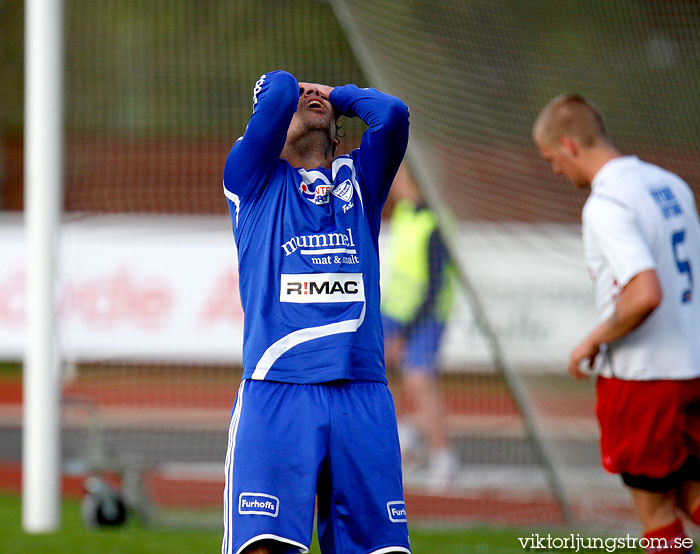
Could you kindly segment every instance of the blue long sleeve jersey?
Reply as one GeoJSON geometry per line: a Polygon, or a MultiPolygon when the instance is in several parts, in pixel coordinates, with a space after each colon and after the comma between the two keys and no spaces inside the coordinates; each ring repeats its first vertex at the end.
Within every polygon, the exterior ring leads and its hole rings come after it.
{"type": "Polygon", "coordinates": [[[350,85],[333,88],[329,99],[337,116],[359,117],[368,125],[358,149],[334,159],[331,170],[294,168],[280,156],[299,97],[299,86],[294,76],[281,70],[265,74],[255,84],[253,113],[243,136],[236,141],[225,162],[224,191],[228,201],[238,253],[240,294],[244,313],[243,378],[299,383],[319,383],[345,379],[386,382],[380,309],[378,240],[382,208],[406,149],[408,138],[408,109],[401,100],[373,89],[363,89],[350,85]]]}

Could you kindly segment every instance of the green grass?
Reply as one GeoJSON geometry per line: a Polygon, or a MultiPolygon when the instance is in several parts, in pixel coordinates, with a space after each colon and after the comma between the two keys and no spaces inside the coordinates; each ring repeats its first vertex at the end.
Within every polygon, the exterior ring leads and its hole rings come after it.
{"type": "Polygon", "coordinates": [[[17,496],[2,494],[0,498],[0,553],[33,554],[39,553],[54,554],[157,554],[217,552],[220,548],[221,537],[215,532],[174,531],[153,530],[145,528],[132,519],[122,528],[91,530],[86,528],[81,521],[79,501],[65,501],[63,504],[61,529],[55,533],[31,535],[24,533],[21,529],[21,502],[17,496]]]}
{"type": "Polygon", "coordinates": [[[22,364],[15,362],[4,362],[0,361],[0,375],[18,376],[21,375],[22,369],[22,364]]]}
{"type": "MultiPolygon", "coordinates": [[[[135,518],[131,518],[125,526],[119,528],[94,530],[86,529],[81,520],[79,502],[67,500],[63,504],[63,525],[57,533],[41,535],[28,535],[21,530],[21,505],[18,495],[0,494],[0,553],[28,554],[166,554],[213,553],[220,552],[221,531],[199,531],[169,530],[143,527],[135,518]]],[[[411,541],[414,554],[522,554],[527,551],[520,546],[517,536],[529,536],[532,530],[490,528],[431,530],[416,528],[411,530],[411,541]]],[[[311,549],[311,554],[321,554],[315,541],[311,549]]],[[[552,535],[563,536],[567,533],[563,531],[552,535]]],[[[618,549],[616,553],[627,552],[618,549]]]]}

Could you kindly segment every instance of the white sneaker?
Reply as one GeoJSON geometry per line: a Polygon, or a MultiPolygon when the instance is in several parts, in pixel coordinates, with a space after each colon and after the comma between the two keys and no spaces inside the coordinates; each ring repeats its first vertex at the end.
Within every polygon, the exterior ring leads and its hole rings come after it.
{"type": "Polygon", "coordinates": [[[426,484],[429,489],[437,492],[444,491],[452,485],[458,476],[460,468],[460,463],[456,455],[453,450],[449,448],[445,448],[437,451],[431,452],[429,456],[429,460],[426,474],[427,474],[426,484]]]}
{"type": "Polygon", "coordinates": [[[409,422],[402,421],[398,423],[398,432],[401,451],[401,455],[402,465],[404,469],[409,471],[414,469],[422,463],[426,463],[423,451],[421,447],[421,438],[416,426],[409,422]]]}

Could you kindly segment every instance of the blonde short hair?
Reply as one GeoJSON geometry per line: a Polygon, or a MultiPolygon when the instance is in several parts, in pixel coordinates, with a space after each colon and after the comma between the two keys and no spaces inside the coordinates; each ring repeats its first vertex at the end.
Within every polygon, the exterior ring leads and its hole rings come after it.
{"type": "Polygon", "coordinates": [[[579,94],[563,94],[554,98],[542,109],[533,126],[533,136],[548,144],[554,144],[563,136],[569,136],[576,139],[585,147],[591,147],[601,142],[610,143],[602,115],[598,108],[579,94]]]}

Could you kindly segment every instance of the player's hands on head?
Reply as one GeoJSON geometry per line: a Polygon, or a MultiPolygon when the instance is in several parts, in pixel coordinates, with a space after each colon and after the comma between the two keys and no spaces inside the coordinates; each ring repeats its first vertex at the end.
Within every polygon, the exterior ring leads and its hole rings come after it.
{"type": "Polygon", "coordinates": [[[312,88],[318,91],[321,96],[328,100],[331,92],[334,87],[322,84],[316,83],[303,82],[299,82],[300,91],[300,95],[304,94],[305,91],[312,88]]]}
{"type": "Polygon", "coordinates": [[[592,341],[587,339],[574,349],[571,354],[568,368],[569,372],[575,380],[586,379],[591,375],[595,362],[596,357],[600,351],[600,345],[592,341]]]}

